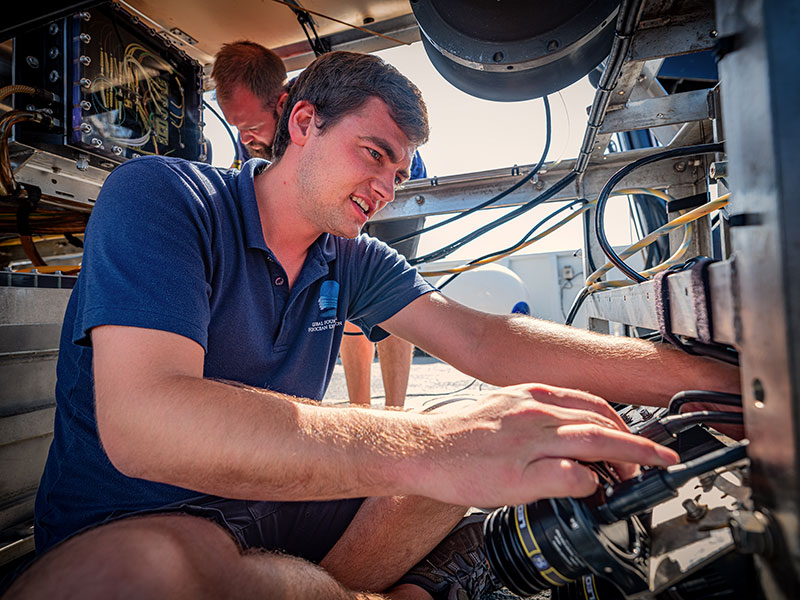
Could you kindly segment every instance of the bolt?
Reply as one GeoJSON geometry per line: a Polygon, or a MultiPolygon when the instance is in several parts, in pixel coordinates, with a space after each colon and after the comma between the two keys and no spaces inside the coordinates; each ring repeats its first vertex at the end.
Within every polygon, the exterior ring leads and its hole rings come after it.
{"type": "Polygon", "coordinates": [[[642,74],[640,74],[637,79],[638,82],[642,82],[646,80],[647,79],[646,75],[642,74]]]}
{"type": "Polygon", "coordinates": [[[657,112],[656,117],[661,119],[665,118],[665,115],[662,113],[658,113],[657,112]]]}
{"type": "Polygon", "coordinates": [[[687,518],[691,521],[699,521],[708,513],[708,506],[699,504],[693,499],[690,498],[683,501],[682,505],[687,514],[687,518]]]}
{"type": "Polygon", "coordinates": [[[419,205],[423,205],[425,201],[425,199],[423,195],[419,195],[419,194],[414,197],[415,202],[419,205]]]}
{"type": "Polygon", "coordinates": [[[111,150],[114,154],[118,156],[122,154],[123,152],[123,148],[119,146],[115,145],[111,146],[111,150]]]}
{"type": "Polygon", "coordinates": [[[625,91],[624,90],[620,90],[618,93],[619,96],[623,96],[625,93],[625,91]]]}
{"type": "Polygon", "coordinates": [[[712,29],[709,33],[709,34],[711,38],[715,38],[718,36],[718,32],[716,29],[712,29]]]}
{"type": "Polygon", "coordinates": [[[31,112],[36,111],[37,108],[36,105],[32,104],[28,104],[27,106],[26,104],[25,110],[29,111],[31,112]]]}
{"type": "Polygon", "coordinates": [[[88,11],[83,11],[78,14],[79,18],[87,22],[91,19],[91,15],[88,11]]]}
{"type": "Polygon", "coordinates": [[[493,56],[493,61],[496,62],[501,62],[504,58],[504,53],[502,52],[496,52],[493,56]]]}
{"type": "Polygon", "coordinates": [[[49,49],[48,55],[51,59],[55,59],[58,57],[60,53],[58,48],[54,46],[49,49]]]}
{"type": "Polygon", "coordinates": [[[92,138],[91,140],[91,144],[98,148],[102,148],[103,144],[102,142],[103,141],[98,138],[92,138]]]}
{"type": "Polygon", "coordinates": [[[137,158],[141,157],[141,154],[134,152],[132,154],[132,158],[137,158]]]}
{"type": "Polygon", "coordinates": [[[80,41],[87,44],[91,41],[91,37],[89,34],[85,33],[81,33],[79,36],[80,41]]]}
{"type": "Polygon", "coordinates": [[[86,171],[89,166],[89,159],[87,155],[79,155],[79,156],[76,162],[76,168],[81,171],[86,171]]]}
{"type": "Polygon", "coordinates": [[[79,57],[79,61],[80,63],[86,66],[90,65],[92,59],[88,56],[83,55],[79,57]]]}
{"type": "Polygon", "coordinates": [[[673,167],[675,171],[680,173],[685,171],[687,166],[687,165],[685,161],[677,161],[673,166],[673,167]]]}
{"type": "Polygon", "coordinates": [[[86,100],[82,100],[80,103],[80,107],[85,111],[87,111],[91,109],[91,104],[90,102],[86,100]]]}
{"type": "Polygon", "coordinates": [[[56,35],[59,31],[59,27],[57,23],[51,23],[48,28],[48,33],[51,35],[56,35]]]}
{"type": "Polygon", "coordinates": [[[79,82],[82,87],[87,88],[87,89],[91,87],[92,83],[90,79],[86,78],[81,78],[79,82]]]}
{"type": "Polygon", "coordinates": [[[556,51],[559,48],[560,44],[558,40],[552,40],[548,42],[547,46],[547,50],[550,52],[556,51]]]}
{"type": "Polygon", "coordinates": [[[26,59],[26,62],[30,68],[38,68],[39,66],[39,60],[34,56],[28,56],[26,59]]]}
{"type": "Polygon", "coordinates": [[[82,122],[80,126],[80,130],[84,133],[87,134],[91,133],[93,130],[92,125],[86,122],[82,122]]]}
{"type": "Polygon", "coordinates": [[[709,176],[713,179],[718,179],[722,178],[727,177],[727,161],[716,161],[710,164],[709,171],[709,176]]]}
{"type": "Polygon", "coordinates": [[[542,190],[543,189],[545,185],[544,181],[540,180],[536,182],[534,187],[538,190],[542,190]]]}
{"type": "Polygon", "coordinates": [[[52,70],[49,74],[48,78],[50,82],[54,82],[53,83],[57,82],[60,78],[60,73],[56,70],[52,70]]]}

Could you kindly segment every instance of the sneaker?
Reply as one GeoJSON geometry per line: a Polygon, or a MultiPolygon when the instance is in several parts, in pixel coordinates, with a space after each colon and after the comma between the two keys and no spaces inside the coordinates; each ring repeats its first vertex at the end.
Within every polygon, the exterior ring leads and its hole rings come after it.
{"type": "Polygon", "coordinates": [[[416,585],[424,589],[436,600],[477,600],[485,594],[498,590],[503,586],[491,572],[484,549],[483,523],[487,516],[484,512],[467,515],[436,548],[401,579],[398,583],[416,585]]]}

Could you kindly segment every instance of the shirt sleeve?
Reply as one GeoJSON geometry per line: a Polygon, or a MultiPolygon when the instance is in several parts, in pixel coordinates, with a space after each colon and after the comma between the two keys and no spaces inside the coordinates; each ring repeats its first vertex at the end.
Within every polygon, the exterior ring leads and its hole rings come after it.
{"type": "Polygon", "coordinates": [[[357,325],[371,341],[379,341],[390,335],[377,325],[391,317],[417,298],[436,289],[424,280],[414,267],[410,266],[404,257],[381,241],[363,234],[353,241],[356,249],[353,267],[348,272],[356,274],[357,280],[350,285],[353,292],[348,313],[348,320],[357,325]]]}
{"type": "Polygon", "coordinates": [[[208,323],[210,319],[211,242],[212,214],[207,199],[194,180],[162,159],[151,157],[131,161],[120,166],[108,177],[99,195],[86,232],[83,265],[77,285],[79,296],[73,336],[74,343],[90,345],[90,329],[102,325],[121,325],[169,331],[192,339],[206,348],[208,323]]]}

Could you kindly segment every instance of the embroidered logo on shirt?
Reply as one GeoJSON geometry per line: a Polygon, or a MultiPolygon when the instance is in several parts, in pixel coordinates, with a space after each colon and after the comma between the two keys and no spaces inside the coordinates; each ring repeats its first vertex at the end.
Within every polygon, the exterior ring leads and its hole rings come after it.
{"type": "Polygon", "coordinates": [[[318,302],[320,310],[320,317],[323,319],[333,318],[336,314],[338,303],[339,285],[337,281],[327,280],[322,283],[318,302]]]}

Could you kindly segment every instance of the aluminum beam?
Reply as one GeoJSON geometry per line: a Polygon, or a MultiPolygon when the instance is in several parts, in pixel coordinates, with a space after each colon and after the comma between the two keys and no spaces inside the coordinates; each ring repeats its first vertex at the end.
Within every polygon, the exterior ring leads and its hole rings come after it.
{"type": "MultiPolygon", "coordinates": [[[[655,305],[655,284],[651,280],[643,283],[592,294],[585,303],[588,316],[638,327],[658,330],[658,321],[655,305]]],[[[731,261],[712,264],[709,269],[709,279],[712,302],[712,317],[714,341],[721,344],[732,345],[736,342],[733,293],[733,267],[731,261]]],[[[697,337],[696,319],[689,290],[690,284],[690,272],[680,272],[670,276],[667,281],[670,293],[670,302],[674,333],[690,337],[697,337]]]]}
{"type": "Polygon", "coordinates": [[[646,129],[666,125],[714,119],[713,102],[708,90],[697,90],[654,98],[630,102],[622,109],[611,112],[606,117],[600,129],[600,134],[646,129]]]}
{"type": "MultiPolygon", "coordinates": [[[[459,212],[469,209],[513,185],[533,167],[529,165],[524,167],[506,168],[468,174],[414,181],[408,184],[396,194],[396,199],[374,217],[372,222],[459,212]]],[[[666,160],[648,165],[633,172],[621,182],[620,186],[640,186],[662,188],[679,197],[690,195],[698,191],[698,173],[690,168],[685,168],[686,161],[682,161],[684,170],[680,171],[674,166],[681,161],[666,160]]],[[[659,148],[604,155],[599,164],[590,165],[583,177],[581,190],[576,186],[569,186],[553,197],[554,201],[570,200],[580,197],[595,199],[605,183],[617,170],[633,161],[664,149],[659,148]]],[[[491,208],[516,206],[533,199],[572,170],[574,162],[568,161],[551,170],[545,170],[541,175],[495,204],[491,208]]],[[[700,184],[705,185],[700,174],[700,184]]]]}

